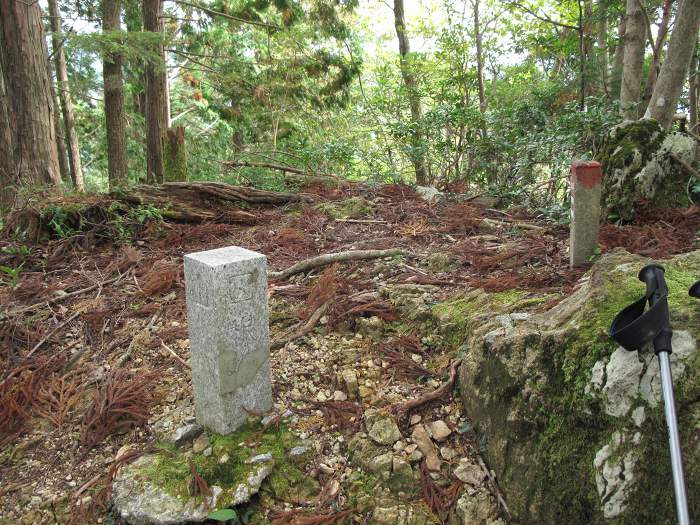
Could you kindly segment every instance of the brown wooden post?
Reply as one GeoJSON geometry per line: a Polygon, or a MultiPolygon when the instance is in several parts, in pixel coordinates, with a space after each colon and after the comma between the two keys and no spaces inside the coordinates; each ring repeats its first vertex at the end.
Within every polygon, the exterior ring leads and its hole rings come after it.
{"type": "Polygon", "coordinates": [[[598,237],[601,209],[601,189],[602,173],[601,164],[595,161],[574,161],[571,167],[571,199],[570,258],[570,266],[574,267],[588,262],[595,253],[598,246],[598,237]]]}

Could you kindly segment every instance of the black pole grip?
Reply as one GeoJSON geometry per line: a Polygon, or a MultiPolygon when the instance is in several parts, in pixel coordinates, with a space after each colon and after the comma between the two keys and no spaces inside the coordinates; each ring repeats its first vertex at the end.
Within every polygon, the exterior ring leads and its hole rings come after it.
{"type": "Polygon", "coordinates": [[[698,281],[693,284],[689,290],[689,295],[696,298],[700,298],[700,281],[698,281]]]}
{"type": "Polygon", "coordinates": [[[664,275],[665,271],[663,267],[657,264],[649,264],[641,269],[638,278],[646,284],[646,295],[651,310],[658,304],[665,312],[665,322],[663,327],[653,340],[654,349],[656,354],[663,351],[671,353],[672,349],[671,341],[673,332],[670,323],[667,304],[668,290],[664,275]]]}

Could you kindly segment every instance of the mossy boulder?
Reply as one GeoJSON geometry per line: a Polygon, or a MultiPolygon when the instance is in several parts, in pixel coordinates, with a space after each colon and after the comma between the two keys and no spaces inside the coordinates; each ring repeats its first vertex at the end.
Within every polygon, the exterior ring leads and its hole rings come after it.
{"type": "Polygon", "coordinates": [[[666,131],[654,119],[643,119],[636,121],[626,121],[611,130],[598,154],[598,158],[604,170],[603,197],[608,215],[626,221],[631,221],[642,205],[651,206],[681,206],[687,203],[686,184],[689,176],[671,156],[674,155],[689,163],[694,163],[697,151],[697,145],[694,139],[684,134],[666,131]]]}
{"type": "Polygon", "coordinates": [[[365,198],[357,196],[343,200],[323,203],[316,206],[319,211],[335,219],[359,219],[371,215],[373,210],[373,205],[365,198]]]}
{"type": "MultiPolygon", "coordinates": [[[[508,307],[501,298],[477,291],[434,308],[443,315],[456,345],[465,340],[459,385],[466,413],[475,421],[489,466],[494,469],[512,513],[519,523],[675,523],[673,489],[656,360],[652,351],[627,352],[619,348],[606,334],[614,314],[644,293],[644,286],[637,278],[637,272],[649,260],[618,250],[601,258],[580,282],[576,291],[547,312],[527,311],[530,306],[508,307]]],[[[700,251],[661,262],[666,268],[675,347],[672,361],[691,515],[700,515],[700,358],[695,340],[700,336],[700,302],[688,296],[688,288],[700,275],[700,251]]],[[[513,296],[514,305],[523,304],[523,297],[513,296]]]]}
{"type": "Polygon", "coordinates": [[[115,509],[125,521],[133,525],[176,524],[187,522],[203,522],[212,511],[246,503],[259,491],[270,493],[277,499],[298,502],[303,498],[310,499],[321,489],[316,482],[314,486],[300,467],[298,458],[293,458],[288,452],[300,443],[284,426],[265,431],[257,425],[247,425],[228,435],[207,434],[208,447],[199,454],[189,444],[179,447],[171,443],[160,443],[156,452],[145,455],[120,470],[114,481],[112,499],[115,509]],[[198,493],[192,469],[205,481],[210,491],[208,495],[198,493]]]}

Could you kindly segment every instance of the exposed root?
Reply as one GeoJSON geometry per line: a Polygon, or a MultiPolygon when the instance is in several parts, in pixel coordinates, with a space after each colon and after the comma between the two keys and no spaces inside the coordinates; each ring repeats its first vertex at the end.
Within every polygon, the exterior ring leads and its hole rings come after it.
{"type": "Polygon", "coordinates": [[[399,249],[389,249],[385,250],[354,250],[325,254],[301,261],[286,269],[281,271],[268,273],[269,277],[275,279],[285,279],[293,275],[304,272],[323,266],[337,262],[343,262],[353,260],[363,260],[403,255],[405,252],[399,249]]]}
{"type": "Polygon", "coordinates": [[[391,411],[397,414],[404,414],[425,404],[442,398],[448,396],[452,392],[455,382],[460,364],[461,364],[461,359],[457,359],[451,365],[449,379],[439,387],[431,392],[415,399],[411,399],[404,402],[395,404],[390,407],[391,411]]]}

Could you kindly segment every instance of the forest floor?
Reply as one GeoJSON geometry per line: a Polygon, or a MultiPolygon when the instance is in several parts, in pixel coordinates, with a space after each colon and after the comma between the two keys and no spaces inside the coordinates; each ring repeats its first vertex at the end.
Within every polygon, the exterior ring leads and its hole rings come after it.
{"type": "MultiPolygon", "coordinates": [[[[131,455],[125,451],[145,450],[191,414],[190,358],[181,257],[187,253],[235,244],[266,254],[270,270],[280,270],[315,255],[348,250],[401,248],[405,254],[399,257],[341,263],[269,282],[271,340],[280,344],[272,350],[272,380],[276,414],[292,410],[291,431],[313,442],[314,453],[306,472],[320,483],[321,495],[304,502],[279,501],[264,511],[272,523],[330,523],[329,513],[350,510],[346,484],[349,466],[344,444],[367,408],[382,408],[429,393],[447,379],[455,348],[433,346],[418,333],[407,332],[379,338],[371,336],[373,318],[400,324],[402,315],[380,292],[386,285],[409,284],[435,287],[437,298],[447,298],[472,287],[498,293],[516,289],[547,298],[540,308],[547,308],[569,292],[587,268],[568,269],[568,228],[545,222],[518,208],[499,210],[483,199],[450,198],[428,204],[408,186],[390,185],[371,188],[354,183],[333,188],[305,187],[312,202],[245,207],[255,217],[254,224],[149,222],[135,229],[129,241],[90,243],[82,234],[33,243],[0,239],[0,264],[7,267],[0,297],[0,523],[107,523],[110,477],[131,455]],[[349,365],[358,374],[360,397],[348,399],[341,372],[349,365]],[[126,413],[110,413],[108,404],[121,396],[126,413]],[[312,329],[302,336],[281,344],[305,324],[312,329]]],[[[695,211],[666,210],[629,226],[604,225],[601,234],[602,252],[618,247],[656,258],[697,248],[700,218],[695,211]]],[[[412,421],[446,420],[453,433],[445,444],[460,456],[479,455],[472,433],[457,432],[469,419],[449,393],[410,412],[412,421]]],[[[455,498],[432,498],[424,488],[422,497],[436,514],[442,514],[455,498]]],[[[360,513],[348,519],[361,524],[365,518],[360,513]]]]}

